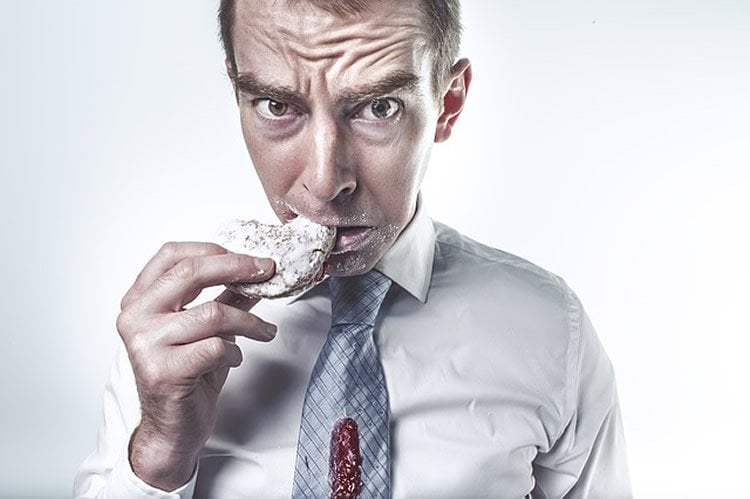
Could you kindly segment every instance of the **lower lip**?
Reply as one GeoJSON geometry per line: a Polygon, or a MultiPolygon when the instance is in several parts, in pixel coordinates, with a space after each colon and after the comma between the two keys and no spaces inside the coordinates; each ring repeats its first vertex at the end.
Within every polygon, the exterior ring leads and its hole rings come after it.
{"type": "Polygon", "coordinates": [[[372,227],[358,227],[354,228],[339,228],[337,231],[336,243],[331,254],[338,254],[343,253],[357,249],[372,233],[375,229],[372,227]]]}

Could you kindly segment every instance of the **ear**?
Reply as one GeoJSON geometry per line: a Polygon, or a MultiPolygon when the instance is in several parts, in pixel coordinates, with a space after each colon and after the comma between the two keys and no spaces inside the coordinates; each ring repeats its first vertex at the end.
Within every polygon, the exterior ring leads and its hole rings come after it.
{"type": "Polygon", "coordinates": [[[237,88],[235,76],[236,76],[236,70],[234,64],[229,59],[225,59],[225,65],[228,78],[232,85],[236,100],[239,105],[239,96],[237,88]]]}
{"type": "Polygon", "coordinates": [[[460,59],[453,67],[451,71],[451,77],[449,85],[442,98],[442,110],[437,122],[434,142],[441,142],[447,140],[450,136],[454,125],[460,114],[463,109],[467,94],[472,78],[472,71],[469,59],[460,59]]]}

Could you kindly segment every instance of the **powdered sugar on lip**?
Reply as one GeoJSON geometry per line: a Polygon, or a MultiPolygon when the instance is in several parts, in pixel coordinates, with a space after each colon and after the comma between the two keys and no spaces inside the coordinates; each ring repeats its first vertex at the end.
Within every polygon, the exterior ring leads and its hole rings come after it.
{"type": "Polygon", "coordinates": [[[375,229],[374,227],[338,227],[336,241],[332,254],[339,254],[357,249],[371,235],[375,229]]]}

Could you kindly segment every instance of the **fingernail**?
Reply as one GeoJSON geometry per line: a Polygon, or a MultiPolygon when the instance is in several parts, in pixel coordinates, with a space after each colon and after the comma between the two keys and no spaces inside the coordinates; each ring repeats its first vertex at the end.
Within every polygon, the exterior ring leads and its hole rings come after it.
{"type": "Polygon", "coordinates": [[[256,271],[257,275],[262,276],[271,274],[274,270],[275,264],[273,260],[269,258],[257,258],[256,261],[256,271]]]}
{"type": "Polygon", "coordinates": [[[264,329],[265,335],[270,339],[276,338],[275,337],[277,333],[277,326],[272,324],[266,324],[264,329]]]}

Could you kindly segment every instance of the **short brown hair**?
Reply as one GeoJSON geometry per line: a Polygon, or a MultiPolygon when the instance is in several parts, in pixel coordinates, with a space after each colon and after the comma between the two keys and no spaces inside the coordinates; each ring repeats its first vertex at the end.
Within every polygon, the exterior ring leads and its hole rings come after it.
{"type": "MultiPolygon", "coordinates": [[[[460,0],[419,0],[420,8],[424,17],[425,26],[428,38],[428,47],[433,57],[433,88],[436,94],[441,93],[441,87],[449,80],[452,67],[458,57],[462,27],[460,17],[460,0]]],[[[235,22],[236,0],[221,0],[218,15],[221,40],[225,50],[226,58],[230,62],[232,70],[236,73],[236,66],[232,34],[235,22]]],[[[341,17],[357,14],[367,10],[368,0],[303,0],[314,6],[341,17]]]]}

